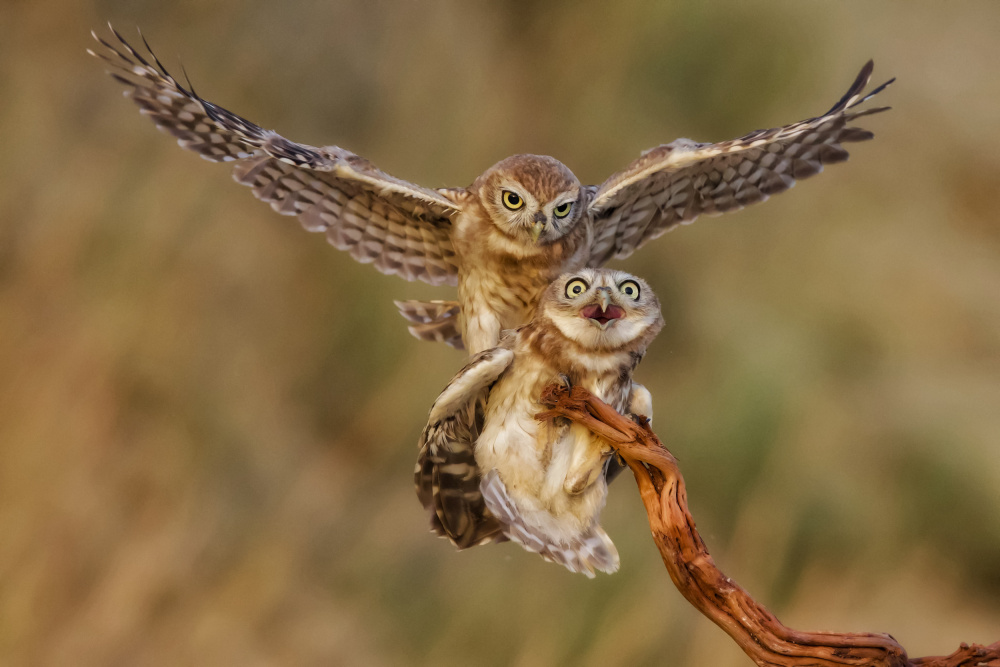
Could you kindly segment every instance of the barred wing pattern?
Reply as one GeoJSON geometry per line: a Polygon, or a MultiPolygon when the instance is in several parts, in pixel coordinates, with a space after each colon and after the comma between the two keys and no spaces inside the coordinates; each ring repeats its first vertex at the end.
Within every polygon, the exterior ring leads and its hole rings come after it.
{"type": "Polygon", "coordinates": [[[479,437],[490,387],[511,363],[514,355],[510,350],[498,347],[480,352],[456,375],[434,403],[419,443],[419,453],[414,475],[418,497],[425,509],[429,510],[432,531],[450,541],[460,549],[507,539],[501,530],[501,525],[488,511],[480,488],[481,472],[474,456],[474,446],[479,437]]]}
{"type": "Polygon", "coordinates": [[[407,327],[410,334],[421,340],[442,342],[458,350],[464,350],[465,348],[461,333],[461,304],[457,301],[445,301],[441,300],[423,301],[410,300],[412,301],[394,301],[401,315],[412,324],[407,327]]]}
{"type": "Polygon", "coordinates": [[[337,146],[315,147],[289,141],[199,97],[189,85],[187,89],[169,74],[144,41],[149,60],[138,52],[112,27],[122,50],[94,34],[94,38],[105,48],[101,53],[89,52],[112,66],[111,76],[127,86],[125,93],[162,130],[176,137],[179,145],[213,162],[235,162],[234,179],[252,188],[255,195],[281,214],[297,216],[308,231],[324,232],[331,244],[363,263],[373,263],[381,272],[437,285],[457,283],[458,260],[451,242],[451,216],[461,210],[454,191],[432,190],[389,176],[361,157],[337,146]]]}
{"type": "Polygon", "coordinates": [[[692,222],[700,215],[716,215],[762,201],[793,186],[797,180],[819,173],[824,165],[845,161],[849,154],[842,144],[868,140],[874,136],[870,131],[848,125],[855,119],[883,111],[890,107],[851,111],[895,81],[891,80],[864,95],[873,70],[873,61],[868,61],[844,97],[824,115],[782,127],[756,131],[734,140],[712,144],[683,139],[649,150],[622,171],[610,177],[599,187],[591,186],[592,199],[589,208],[594,220],[594,242],[588,266],[598,267],[613,258],[624,258],[646,243],[679,225],[692,222]]]}

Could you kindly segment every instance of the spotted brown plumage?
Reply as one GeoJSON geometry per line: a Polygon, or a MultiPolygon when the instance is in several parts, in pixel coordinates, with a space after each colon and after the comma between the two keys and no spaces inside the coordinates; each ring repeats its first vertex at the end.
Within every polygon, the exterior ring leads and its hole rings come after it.
{"type": "Polygon", "coordinates": [[[853,121],[888,108],[858,108],[892,81],[865,93],[874,65],[867,63],[843,98],[823,115],[786,126],[753,132],[738,139],[711,144],[682,139],[651,149],[599,186],[582,186],[574,174],[558,160],[547,156],[517,155],[501,160],[464,188],[426,188],[389,175],[360,156],[337,146],[318,147],[293,142],[204,99],[172,77],[151,52],[144,57],[112,29],[117,45],[94,35],[103,47],[96,55],[110,64],[112,77],[126,85],[126,93],[157,126],[177,138],[179,144],[211,161],[234,162],[234,177],[280,214],[297,216],[307,230],[324,233],[331,244],[385,273],[439,285],[458,285],[459,312],[409,304],[402,314],[434,310],[442,318],[411,322],[410,331],[419,338],[443,341],[474,354],[497,345],[501,331],[523,325],[533,317],[539,295],[556,275],[586,267],[599,267],[612,258],[624,258],[650,240],[701,215],[715,215],[761,201],[847,157],[846,144],[872,139],[872,132],[850,125],[853,121]]]}
{"type": "Polygon", "coordinates": [[[662,325],[659,303],[647,284],[621,271],[586,268],[559,277],[543,292],[533,321],[501,338],[500,345],[478,354],[458,373],[435,401],[420,440],[415,475],[418,498],[429,512],[432,530],[461,549],[507,538],[571,570],[593,576],[595,571],[614,572],[618,567],[618,552],[598,521],[607,493],[607,474],[613,461],[610,446],[585,428],[564,422],[539,422],[534,416],[544,409],[538,400],[543,388],[554,381],[583,386],[620,411],[652,416],[649,393],[632,379],[633,371],[662,325]]]}

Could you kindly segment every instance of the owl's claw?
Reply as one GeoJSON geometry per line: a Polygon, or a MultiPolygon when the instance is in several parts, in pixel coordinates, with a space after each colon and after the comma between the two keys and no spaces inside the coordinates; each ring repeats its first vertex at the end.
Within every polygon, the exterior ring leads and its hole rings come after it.
{"type": "Polygon", "coordinates": [[[560,374],[555,381],[555,384],[563,388],[568,392],[572,389],[572,384],[570,378],[565,374],[560,374]]]}
{"type": "Polygon", "coordinates": [[[633,422],[640,426],[640,427],[651,426],[652,422],[652,418],[641,414],[633,413],[629,413],[629,416],[633,422]]]}

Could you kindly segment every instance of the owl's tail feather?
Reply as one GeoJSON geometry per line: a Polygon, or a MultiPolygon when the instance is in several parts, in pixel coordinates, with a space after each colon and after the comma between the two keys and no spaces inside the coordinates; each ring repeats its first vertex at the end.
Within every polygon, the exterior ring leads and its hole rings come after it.
{"type": "Polygon", "coordinates": [[[432,300],[434,301],[394,301],[402,316],[412,323],[408,328],[409,332],[415,337],[421,340],[441,342],[445,343],[456,349],[463,350],[464,346],[461,335],[460,314],[460,303],[453,301],[432,300]]]}
{"type": "Polygon", "coordinates": [[[490,471],[483,477],[480,487],[486,505],[490,512],[503,526],[504,534],[527,550],[539,554],[545,559],[562,565],[572,572],[585,574],[588,578],[595,578],[595,569],[610,574],[619,569],[619,556],[616,548],[607,533],[595,522],[585,531],[567,540],[557,540],[543,531],[540,527],[529,525],[509,494],[496,469],[490,471]]]}

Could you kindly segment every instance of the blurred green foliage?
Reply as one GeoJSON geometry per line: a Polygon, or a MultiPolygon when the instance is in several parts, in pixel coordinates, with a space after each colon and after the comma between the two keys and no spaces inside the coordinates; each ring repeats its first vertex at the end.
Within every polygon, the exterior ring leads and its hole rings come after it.
{"type": "Polygon", "coordinates": [[[668,324],[637,373],[654,394],[657,432],[683,463],[694,514],[719,565],[789,624],[808,629],[889,631],[915,655],[949,653],[960,641],[995,642],[1000,626],[1000,127],[1000,6],[995,1],[879,3],[862,2],[523,2],[127,2],[5,3],[0,22],[0,206],[0,662],[5,664],[144,665],[208,664],[745,665],[737,648],[682,600],[666,578],[630,479],[616,481],[603,522],[622,551],[622,572],[589,582],[507,544],[459,553],[430,535],[410,482],[415,443],[431,400],[463,361],[459,353],[410,339],[391,299],[449,297],[449,293],[377,274],[260,205],[219,166],[203,163],[154,130],[86,54],[91,26],[139,24],[167,65],[179,71],[178,53],[201,95],[297,140],[346,146],[401,177],[429,185],[464,185],[495,161],[518,151],[555,154],[587,182],[598,182],[646,148],[683,136],[712,141],[821,113],[838,99],[865,60],[876,58],[876,79],[900,78],[879,100],[896,109],[865,121],[878,139],[854,148],[851,160],[758,207],[669,234],[621,265],[647,278],[660,294],[668,324]]]}

